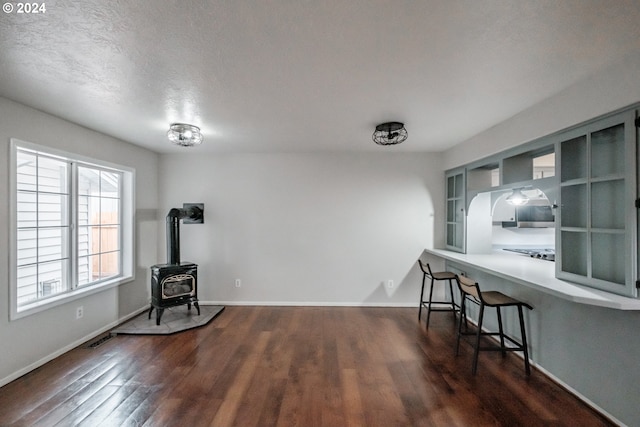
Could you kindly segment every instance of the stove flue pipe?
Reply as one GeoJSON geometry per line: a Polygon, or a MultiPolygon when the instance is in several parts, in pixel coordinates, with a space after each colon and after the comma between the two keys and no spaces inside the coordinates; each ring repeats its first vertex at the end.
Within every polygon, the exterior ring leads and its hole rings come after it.
{"type": "Polygon", "coordinates": [[[195,206],[193,206],[187,209],[172,208],[166,216],[166,225],[167,247],[168,265],[180,265],[180,220],[184,218],[198,219],[202,217],[202,210],[195,206]]]}

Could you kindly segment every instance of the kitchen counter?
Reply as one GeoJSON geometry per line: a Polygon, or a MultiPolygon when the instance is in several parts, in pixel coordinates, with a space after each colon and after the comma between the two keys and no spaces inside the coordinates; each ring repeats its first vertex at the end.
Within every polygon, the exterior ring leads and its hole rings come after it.
{"type": "Polygon", "coordinates": [[[529,257],[518,254],[499,251],[495,251],[490,254],[465,254],[439,249],[425,249],[426,253],[458,264],[462,266],[468,266],[487,273],[576,303],[610,308],[620,310],[640,310],[640,299],[621,296],[561,280],[555,277],[555,263],[548,261],[529,257]]]}

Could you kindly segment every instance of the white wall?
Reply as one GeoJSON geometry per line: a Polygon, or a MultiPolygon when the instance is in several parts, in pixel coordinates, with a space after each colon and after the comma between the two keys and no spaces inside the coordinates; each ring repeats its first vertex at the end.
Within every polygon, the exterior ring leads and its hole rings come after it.
{"type": "MultiPolygon", "coordinates": [[[[392,305],[417,306],[421,278],[415,263],[425,247],[434,246],[434,221],[439,225],[443,222],[443,206],[441,202],[444,184],[439,154],[247,154],[187,155],[162,155],[160,163],[160,205],[163,213],[186,202],[203,202],[205,206],[205,224],[181,226],[182,260],[199,264],[199,300],[229,304],[392,305]],[[385,286],[387,280],[393,280],[396,286],[391,289],[385,286]],[[236,277],[243,282],[240,288],[233,287],[236,277]]],[[[161,243],[159,258],[166,260],[165,247],[161,243]]],[[[442,241],[442,230],[438,225],[435,238],[442,241]]],[[[158,234],[162,240],[166,232],[161,224],[158,234]]]]}
{"type": "MultiPolygon", "coordinates": [[[[615,418],[628,425],[640,425],[640,408],[632,396],[640,395],[640,373],[635,355],[640,351],[640,342],[637,338],[640,313],[606,309],[568,302],[487,274],[465,268],[466,272],[481,282],[531,303],[535,309],[527,316],[529,324],[528,330],[534,362],[615,418]]],[[[640,101],[640,55],[636,55],[589,78],[446,152],[443,156],[446,170],[458,166],[613,111],[640,101]]]]}
{"type": "Polygon", "coordinates": [[[148,304],[149,285],[148,266],[154,263],[157,249],[157,175],[158,155],[149,151],[76,125],[0,97],[0,171],[0,199],[6,202],[0,206],[0,289],[0,342],[4,343],[0,363],[0,385],[4,384],[62,352],[71,348],[111,326],[127,315],[148,304]],[[136,277],[135,281],[14,321],[9,322],[9,203],[9,145],[10,137],[134,168],[136,172],[136,238],[135,243],[137,254],[136,277]],[[80,320],[75,320],[75,307],[84,306],[84,317],[80,320]]]}
{"type": "Polygon", "coordinates": [[[472,200],[467,212],[467,222],[466,233],[467,243],[466,252],[472,254],[482,254],[491,253],[492,249],[492,229],[491,225],[492,221],[491,212],[491,193],[480,193],[472,200]]]}
{"type": "Polygon", "coordinates": [[[520,246],[524,248],[555,248],[555,228],[504,228],[500,225],[492,225],[491,238],[491,244],[497,246],[520,246]]]}

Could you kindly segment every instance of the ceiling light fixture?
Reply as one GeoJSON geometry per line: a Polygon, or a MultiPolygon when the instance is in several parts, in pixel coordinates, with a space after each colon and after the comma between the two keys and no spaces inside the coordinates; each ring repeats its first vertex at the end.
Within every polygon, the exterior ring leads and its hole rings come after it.
{"type": "Polygon", "coordinates": [[[398,144],[406,140],[408,136],[408,133],[402,122],[388,122],[377,125],[372,137],[374,142],[379,145],[393,145],[398,144]]]}
{"type": "Polygon", "coordinates": [[[200,128],[196,126],[182,123],[172,123],[167,133],[168,139],[173,143],[180,146],[190,147],[201,144],[203,140],[203,137],[200,131],[200,128]]]}
{"type": "Polygon", "coordinates": [[[507,197],[506,199],[507,203],[509,203],[516,206],[521,206],[526,204],[529,202],[529,198],[524,194],[522,192],[522,188],[518,188],[513,190],[512,194],[507,197]]]}

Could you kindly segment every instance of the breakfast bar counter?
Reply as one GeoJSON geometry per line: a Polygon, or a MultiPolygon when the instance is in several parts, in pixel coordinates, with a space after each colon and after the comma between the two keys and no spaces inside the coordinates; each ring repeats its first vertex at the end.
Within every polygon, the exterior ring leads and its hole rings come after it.
{"type": "Polygon", "coordinates": [[[502,251],[495,251],[490,254],[466,254],[440,249],[425,249],[425,254],[452,262],[461,267],[467,266],[491,275],[511,281],[572,302],[621,310],[640,310],[640,299],[626,297],[594,289],[555,278],[555,263],[553,262],[502,251]]]}

